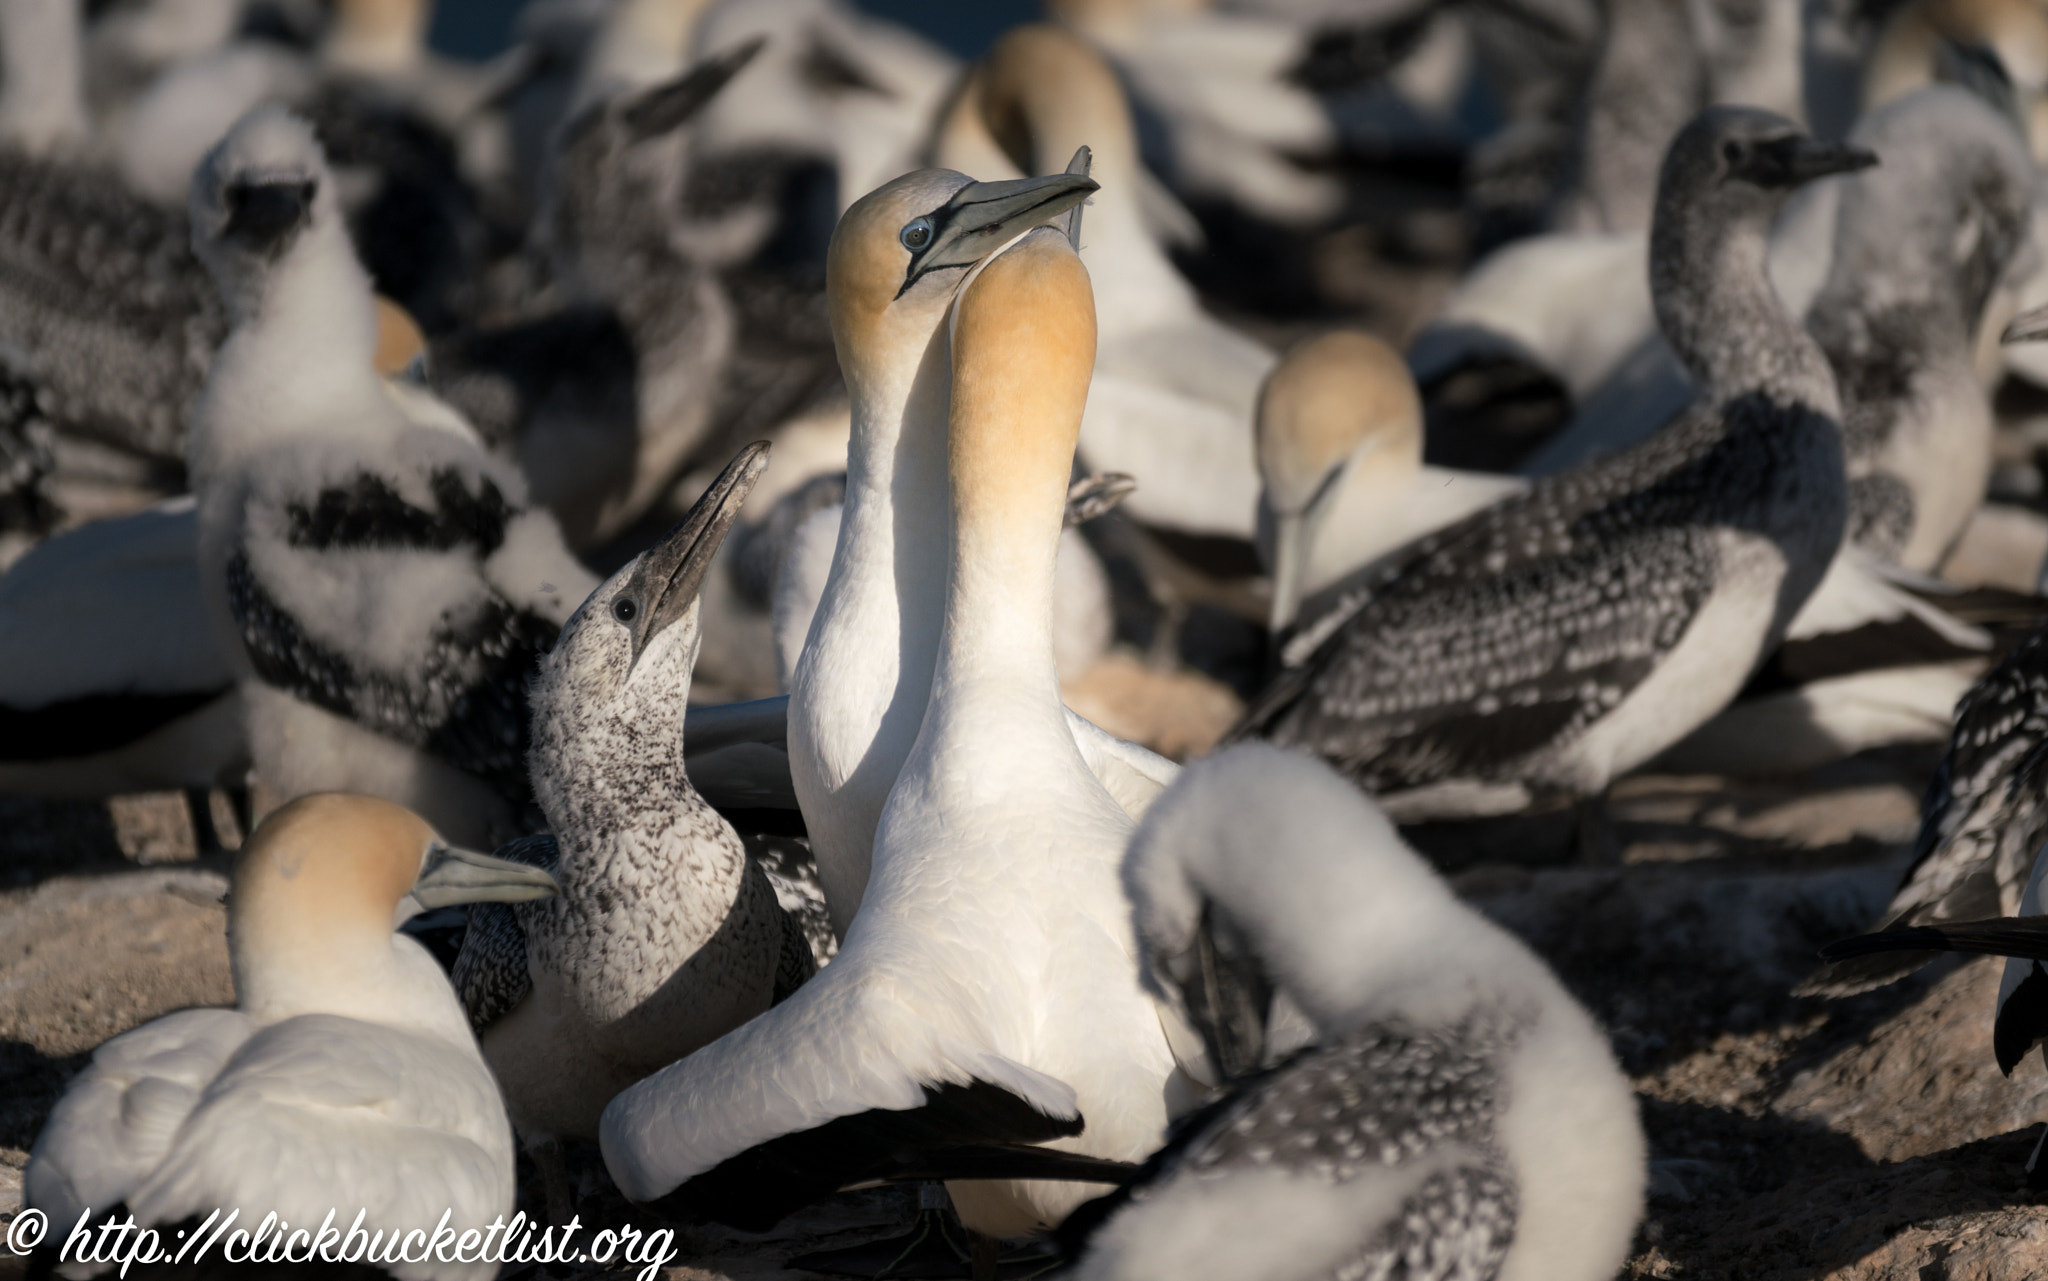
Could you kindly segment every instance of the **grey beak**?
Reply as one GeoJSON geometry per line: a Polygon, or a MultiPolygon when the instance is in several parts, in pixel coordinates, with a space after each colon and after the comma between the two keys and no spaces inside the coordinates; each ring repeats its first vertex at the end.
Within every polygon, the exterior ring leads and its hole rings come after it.
{"type": "Polygon", "coordinates": [[[1258,957],[1227,916],[1206,900],[1195,938],[1194,972],[1182,986],[1190,1020],[1202,1037],[1212,1065],[1225,1081],[1235,1080],[1258,1070],[1264,1061],[1267,1041],[1267,1021],[1275,991],[1258,957]]]}
{"type": "Polygon", "coordinates": [[[634,636],[633,658],[635,662],[655,636],[686,614],[697,596],[709,566],[737,519],[741,507],[768,464],[770,443],[757,441],[741,450],[700,498],[685,518],[647,552],[627,589],[645,602],[634,636]]]}
{"type": "Polygon", "coordinates": [[[221,236],[260,252],[270,252],[306,220],[317,191],[317,183],[309,179],[232,184],[224,193],[229,215],[221,236]]]}
{"type": "Polygon", "coordinates": [[[2001,333],[2001,342],[2007,344],[2037,340],[2048,336],[2048,306],[2041,306],[2022,313],[2014,317],[2001,333]]]}
{"type": "Polygon", "coordinates": [[[1796,135],[1763,143],[1755,147],[1743,172],[1753,183],[1768,188],[1791,188],[1822,177],[1861,170],[1879,164],[1879,156],[1867,149],[1839,142],[1824,142],[1805,135],[1796,135]]]}
{"type": "Polygon", "coordinates": [[[1061,174],[1005,181],[969,183],[931,216],[935,233],[928,244],[914,254],[904,280],[904,291],[933,270],[974,265],[1019,234],[1049,222],[1078,205],[1099,188],[1099,184],[1082,174],[1061,174]]]}
{"type": "Polygon", "coordinates": [[[476,902],[518,903],[538,899],[560,893],[556,880],[546,870],[494,856],[439,843],[432,846],[410,895],[424,910],[476,902]]]}

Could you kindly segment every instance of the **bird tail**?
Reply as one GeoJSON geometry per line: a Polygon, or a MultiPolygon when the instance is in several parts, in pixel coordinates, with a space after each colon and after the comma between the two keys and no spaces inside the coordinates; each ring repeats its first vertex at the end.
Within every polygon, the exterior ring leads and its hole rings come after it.
{"type": "MultiPolygon", "coordinates": [[[[1950,952],[2048,960],[2048,916],[1994,918],[1980,921],[1905,927],[1852,937],[1828,944],[1820,950],[1822,958],[1832,964],[1885,954],[1950,952]]],[[[1924,963],[1931,956],[1909,961],[1909,967],[1924,963]]]]}

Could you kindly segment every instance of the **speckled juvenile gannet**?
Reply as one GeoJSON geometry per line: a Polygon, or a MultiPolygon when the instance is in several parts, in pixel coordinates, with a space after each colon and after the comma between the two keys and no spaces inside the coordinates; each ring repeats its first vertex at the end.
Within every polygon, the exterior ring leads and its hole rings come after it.
{"type": "Polygon", "coordinates": [[[345,787],[409,803],[454,836],[477,843],[516,833],[526,795],[526,688],[536,658],[595,579],[569,556],[550,514],[527,508],[521,476],[489,455],[461,418],[422,389],[377,378],[371,367],[376,328],[372,296],[342,224],[334,179],[304,121],[268,107],[239,122],[195,176],[191,203],[194,243],[225,296],[234,327],[212,366],[190,436],[190,469],[200,506],[200,567],[223,643],[235,657],[258,775],[286,796],[345,787]]]}
{"type": "MultiPolygon", "coordinates": [[[[252,1228],[270,1213],[311,1234],[331,1211],[343,1232],[360,1208],[366,1231],[431,1233],[445,1212],[457,1233],[511,1214],[515,1197],[512,1135],[497,1090],[445,976],[424,948],[392,927],[408,913],[454,903],[529,900],[555,891],[543,871],[445,845],[424,821],[398,806],[366,797],[329,793],[300,799],[266,818],[237,860],[229,903],[229,941],[237,1006],[186,1010],[156,1020],[102,1044],[52,1113],[31,1153],[24,1180],[26,1202],[65,1224],[124,1205],[140,1224],[166,1224],[230,1209],[252,1228]]],[[[496,1264],[428,1261],[388,1268],[404,1279],[487,1278],[496,1264]]]]}
{"type": "Polygon", "coordinates": [[[1287,354],[1262,388],[1257,422],[1258,458],[1263,485],[1259,509],[1259,549],[1274,580],[1270,626],[1275,634],[1294,621],[1301,600],[1409,542],[1527,488],[1523,479],[1423,465],[1423,407],[1405,361],[1383,342],[1357,331],[1336,331],[1308,341],[1287,354]]]}
{"type": "MultiPolygon", "coordinates": [[[[876,823],[926,713],[945,603],[945,416],[951,377],[944,320],[966,272],[1017,235],[1068,211],[1097,186],[1089,178],[1064,175],[982,184],[947,170],[922,170],[895,180],[855,203],[836,227],[827,268],[835,337],[853,405],[846,501],[831,570],[790,688],[789,739],[791,770],[836,928],[843,934],[861,900],[876,823]]],[[[1133,809],[1155,794],[1175,767],[1076,718],[1073,733],[1099,776],[1133,809]]]]}
{"type": "Polygon", "coordinates": [[[1144,524],[1195,534],[1253,538],[1258,489],[1252,425],[1259,386],[1276,361],[1271,350],[1209,316],[1142,219],[1137,195],[1146,180],[1128,103],[1112,69],[1078,37],[1054,27],[1031,24],[1009,32],[962,84],[943,122],[933,150],[935,163],[972,172],[1044,172],[1066,164],[1078,147],[1089,147],[1101,190],[1090,199],[1079,248],[1097,284],[1101,347],[1083,426],[1081,452],[1088,468],[1129,474],[1139,483],[1123,510],[1144,524]]]}
{"type": "Polygon", "coordinates": [[[1256,1066],[1264,1059],[1269,1005],[1284,995],[1315,1025],[1316,1044],[1240,1081],[1230,1094],[1183,1122],[1133,1185],[1079,1212],[1061,1235],[1094,1225],[1071,1276],[1089,1281],[1424,1275],[1555,1281],[1606,1281],[1625,1257],[1644,1203],[1645,1149],[1633,1096],[1600,1030],[1537,956],[1457,898],[1358,792],[1318,762],[1268,747],[1244,744],[1192,765],[1149,814],[1132,843],[1126,868],[1149,985],[1187,1010],[1216,1056],[1256,1066]]]}
{"type": "Polygon", "coordinates": [[[698,646],[698,588],[752,483],[767,463],[766,445],[744,450],[674,531],[599,587],[566,624],[534,680],[531,765],[535,792],[552,834],[522,839],[523,854],[552,872],[562,893],[542,903],[474,909],[452,974],[523,1140],[597,1136],[599,1115],[616,1092],[741,1024],[809,976],[813,963],[801,930],[786,918],[763,871],[748,858],[737,833],[697,794],[679,763],[692,667],[698,646]]]}
{"type": "MultiPolygon", "coordinates": [[[[779,1007],[620,1095],[605,1112],[602,1141],[608,1168],[629,1198],[652,1199],[688,1182],[681,1195],[739,1203],[766,1217],[858,1175],[866,1163],[901,1146],[1007,1136],[1004,1110],[1044,1127],[1035,1135],[1071,1152],[1127,1161],[1159,1142],[1175,1067],[1156,1006],[1138,988],[1132,939],[1116,869],[1133,821],[1096,779],[1076,747],[1052,671],[1050,629],[1054,556],[1093,350],[1093,315],[1086,273],[1061,232],[1045,227],[993,259],[962,291],[953,338],[949,461],[952,501],[943,633],[921,729],[881,820],[868,892],[834,962],[779,1007]],[[872,1127],[859,1143],[846,1130],[872,1127]]],[[[1056,1223],[1086,1192],[1066,1183],[977,1181],[952,1185],[954,1203],[968,1228],[1002,1238],[1056,1223]]]]}
{"type": "Polygon", "coordinates": [[[1660,322],[1703,390],[1694,408],[1637,449],[1558,475],[1423,541],[1341,599],[1283,650],[1287,669],[1253,703],[1235,734],[1315,750],[1375,793],[1411,793],[1391,803],[1403,817],[1517,806],[1534,791],[1589,795],[1682,736],[1731,701],[1819,580],[1841,544],[1847,502],[1834,381],[1817,347],[1779,303],[1765,274],[1765,231],[1788,190],[1809,178],[1872,164],[1870,153],[1805,137],[1786,119],[1745,108],[1710,108],[1673,142],[1661,182],[1651,261],[1660,322]]]}
{"type": "Polygon", "coordinates": [[[1830,273],[1806,320],[1834,369],[1841,392],[1844,442],[1851,481],[1851,543],[1918,572],[1938,567],[1981,502],[1991,465],[1992,412],[1973,365],[1980,326],[2004,322],[1993,303],[2003,279],[2027,238],[2035,169],[2012,123],[1975,95],[1954,86],[1933,86],[1881,107],[1858,124],[1851,141],[1884,157],[1883,166],[1847,180],[1842,194],[1830,273]]]}

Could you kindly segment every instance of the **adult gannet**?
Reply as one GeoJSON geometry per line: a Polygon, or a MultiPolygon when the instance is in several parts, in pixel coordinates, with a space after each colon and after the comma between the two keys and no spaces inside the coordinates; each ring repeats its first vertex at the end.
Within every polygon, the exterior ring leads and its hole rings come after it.
{"type": "Polygon", "coordinates": [[[1606,1281],[1625,1257],[1643,1206],[1647,1158],[1634,1098],[1600,1029],[1527,947],[1460,900],[1359,793],[1319,762],[1261,745],[1239,745],[1192,765],[1144,819],[1125,865],[1149,987],[1187,1012],[1215,1057],[1249,1073],[1221,1100],[1186,1120],[1133,1184],[1078,1213],[1061,1235],[1092,1225],[1071,1275],[1078,1281],[1261,1278],[1399,1275],[1401,1260],[1427,1259],[1433,1275],[1576,1281],[1606,1281]],[[1266,1071],[1268,1007],[1283,994],[1314,1024],[1315,1042],[1266,1071]]]}
{"type": "Polygon", "coordinates": [[[532,1144],[560,1137],[597,1138],[600,1112],[619,1090],[740,1025],[810,976],[813,960],[801,929],[785,917],[774,889],[733,830],[694,789],[681,763],[685,714],[699,634],[698,589],[752,482],[768,462],[766,445],[744,450],[676,528],[601,585],[569,620],[534,678],[530,759],[534,791],[551,834],[521,840],[522,854],[551,871],[562,892],[544,904],[474,909],[452,974],[522,1139],[532,1144]]]}
{"type": "Polygon", "coordinates": [[[487,454],[462,418],[422,389],[377,378],[371,367],[377,325],[368,282],[350,250],[332,175],[307,124],[281,109],[264,107],[237,124],[194,178],[191,206],[194,242],[226,301],[234,327],[215,360],[191,428],[190,470],[200,506],[200,567],[220,635],[236,664],[258,776],[285,796],[346,786],[410,803],[447,831],[476,842],[515,832],[525,796],[526,689],[536,657],[595,580],[568,553],[551,515],[527,506],[521,476],[487,454]]]}
{"type": "MultiPolygon", "coordinates": [[[[789,1179],[814,1193],[835,1187],[882,1151],[1011,1136],[1004,1113],[1038,1124],[1068,1152],[1130,1161],[1160,1141],[1175,1067],[1156,1008],[1137,986],[1134,952],[1116,870],[1132,821],[1078,752],[1053,673],[1050,630],[1055,550],[1093,352],[1094,322],[1087,274],[1061,232],[1044,227],[997,255],[963,287],[952,327],[948,472],[952,494],[944,623],[922,724],[880,821],[868,891],[833,963],[776,1009],[621,1094],[606,1111],[601,1137],[608,1168],[629,1198],[651,1200],[689,1182],[682,1195],[747,1203],[763,1218],[791,1205],[789,1179]],[[842,1145],[854,1125],[871,1128],[854,1151],[842,1145]],[[987,1100],[979,1119],[963,1098],[987,1100]]],[[[968,1228],[1010,1237],[1055,1223],[1086,1193],[1072,1185],[1014,1181],[954,1183],[953,1200],[968,1228]]],[[[956,202],[932,220],[924,261],[946,261],[980,202],[956,202]]],[[[902,198],[960,186],[955,177],[922,173],[883,191],[902,198]]],[[[1041,182],[994,198],[1044,204],[1087,188],[1041,182]]],[[[848,220],[889,207],[861,202],[848,220]]]]}
{"type": "MultiPolygon", "coordinates": [[[[446,845],[422,819],[398,806],[365,796],[326,794],[302,798],[267,817],[237,859],[227,912],[237,1006],[175,1012],[107,1041],[71,1085],[36,1141],[24,1177],[25,1200],[60,1224],[125,1206],[139,1224],[166,1224],[231,1209],[252,1226],[271,1214],[311,1234],[331,1211],[342,1232],[361,1209],[365,1231],[432,1233],[444,1214],[458,1234],[511,1214],[515,1196],[513,1140],[498,1093],[446,978],[424,947],[393,930],[395,921],[422,909],[459,903],[527,901],[555,891],[541,870],[446,845]]],[[[488,1278],[497,1264],[427,1260],[388,1267],[403,1278],[488,1278]]]]}
{"type": "Polygon", "coordinates": [[[1834,381],[1817,347],[1779,303],[1765,274],[1764,234],[1788,191],[1805,180],[1872,164],[1868,151],[1811,140],[1780,116],[1744,108],[1710,108],[1674,141],[1661,178],[1652,264],[1660,324],[1703,390],[1694,408],[1641,447],[1539,481],[1529,490],[1427,538],[1353,589],[1283,650],[1284,672],[1255,700],[1235,733],[1319,752],[1376,793],[1397,793],[1403,815],[1517,806],[1535,790],[1589,795],[1682,736],[1732,699],[1821,578],[1841,543],[1847,502],[1834,381]]]}
{"type": "Polygon", "coordinates": [[[1146,177],[1128,104],[1113,70],[1081,39],[1054,26],[1028,25],[1009,32],[962,84],[932,148],[935,163],[972,172],[1049,172],[1086,145],[1102,190],[1091,197],[1080,251],[1097,285],[1101,346],[1083,427],[1081,453],[1088,468],[1129,474],[1138,484],[1123,510],[1144,524],[1192,534],[1253,538],[1258,489],[1252,425],[1259,386],[1276,361],[1269,349],[1209,316],[1143,221],[1137,196],[1146,177]]]}
{"type": "MultiPolygon", "coordinates": [[[[945,488],[943,419],[950,386],[944,320],[965,273],[1015,236],[1064,214],[1097,188],[1093,180],[1068,174],[983,184],[946,170],[922,170],[893,181],[855,203],[836,227],[828,267],[835,339],[853,403],[846,500],[831,570],[790,687],[789,761],[836,929],[844,933],[861,900],[876,823],[926,713],[943,615],[946,549],[941,538],[945,488]]],[[[1134,809],[1155,794],[1175,767],[1076,718],[1073,733],[1100,777],[1134,809]]]]}
{"type": "Polygon", "coordinates": [[[1258,526],[1260,554],[1274,580],[1270,628],[1276,635],[1294,620],[1301,600],[1409,542],[1528,487],[1520,478],[1424,466],[1422,405],[1405,361],[1383,342],[1359,332],[1339,330],[1311,339],[1287,354],[1262,388],[1257,421],[1258,457],[1262,482],[1258,526]]]}

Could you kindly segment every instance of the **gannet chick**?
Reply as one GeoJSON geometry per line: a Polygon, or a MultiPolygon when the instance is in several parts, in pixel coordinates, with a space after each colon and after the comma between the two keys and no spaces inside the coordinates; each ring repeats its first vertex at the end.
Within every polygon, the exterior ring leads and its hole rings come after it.
{"type": "Polygon", "coordinates": [[[226,301],[233,327],[211,369],[189,439],[190,470],[200,507],[200,567],[220,634],[236,664],[258,776],[286,796],[345,786],[409,803],[459,839],[481,842],[518,833],[526,800],[527,686],[536,658],[595,580],[569,556],[551,515],[528,508],[521,476],[488,455],[462,418],[421,388],[383,381],[371,370],[377,323],[368,282],[350,250],[332,176],[307,125],[285,111],[265,107],[237,124],[194,178],[191,207],[194,243],[226,301]]]}
{"type": "Polygon", "coordinates": [[[1259,548],[1274,582],[1270,629],[1276,634],[1294,621],[1301,600],[1406,543],[1528,487],[1522,479],[1424,466],[1422,405],[1405,361],[1382,341],[1354,331],[1334,331],[1299,345],[1269,376],[1261,394],[1257,422],[1258,458],[1263,485],[1259,510],[1259,548]]]}
{"type": "Polygon", "coordinates": [[[1186,1120],[1133,1184],[1079,1213],[1069,1228],[1096,1223],[1070,1276],[1080,1278],[1324,1278],[1410,1274],[1606,1281],[1625,1258],[1644,1202],[1645,1146],[1632,1093],[1598,1026],[1527,947],[1457,898],[1371,804],[1321,763],[1261,745],[1239,745],[1192,765],[1145,818],[1124,864],[1149,986],[1187,1011],[1215,1057],[1253,1069],[1266,1057],[1268,1006],[1284,995],[1315,1025],[1316,1044],[1242,1079],[1228,1096],[1186,1120]]]}
{"type": "MultiPolygon", "coordinates": [[[[176,1012],[109,1040],[71,1085],[36,1141],[23,1181],[26,1201],[63,1224],[125,1205],[139,1224],[169,1224],[222,1209],[253,1225],[270,1213],[311,1233],[331,1210],[342,1225],[363,1209],[366,1231],[431,1233],[445,1212],[457,1233],[511,1214],[516,1196],[512,1136],[498,1092],[446,978],[425,948],[393,929],[395,920],[427,908],[461,903],[526,901],[555,892],[545,871],[446,845],[421,818],[389,802],[351,794],[306,796],[267,817],[237,859],[227,913],[236,1006],[176,1012]]],[[[389,1267],[402,1278],[488,1278],[497,1265],[428,1260],[389,1267]]]]}
{"type": "MultiPolygon", "coordinates": [[[[895,180],[855,202],[835,228],[827,267],[834,335],[852,403],[846,499],[830,571],[792,680],[788,722],[791,771],[837,931],[844,932],[861,900],[876,823],[925,715],[943,615],[947,552],[937,527],[945,509],[945,416],[951,376],[943,330],[947,313],[967,271],[1017,235],[1069,211],[1098,185],[1072,174],[983,184],[946,170],[921,170],[895,180]]],[[[1076,718],[1074,732],[1090,762],[1133,807],[1154,795],[1173,766],[1076,718]]]]}
{"type": "Polygon", "coordinates": [[[452,974],[522,1139],[595,1138],[602,1109],[619,1090],[743,1023],[810,974],[812,960],[801,930],[787,920],[765,875],[748,858],[737,833],[698,795],[682,767],[683,723],[699,636],[698,588],[753,481],[767,464],[766,445],[743,451],[674,530],[600,586],[569,620],[536,676],[532,698],[534,791],[553,834],[519,843],[560,882],[562,894],[543,903],[475,910],[452,974]]]}
{"type": "Polygon", "coordinates": [[[1091,174],[1102,186],[1090,201],[1079,248],[1097,286],[1101,347],[1082,433],[1081,456],[1089,469],[1127,473],[1139,482],[1124,511],[1141,523],[1187,533],[1252,539],[1258,490],[1252,423],[1260,383],[1276,362],[1271,350],[1209,316],[1141,217],[1139,194],[1146,181],[1129,104],[1113,70],[1084,40],[1056,27],[1029,24],[1007,33],[960,88],[933,149],[936,164],[978,172],[1047,172],[1066,164],[1082,145],[1092,152],[1091,174]]]}
{"type": "Polygon", "coordinates": [[[1411,793],[1388,802],[1401,817],[1518,807],[1537,791],[1589,796],[1702,723],[1733,698],[1819,581],[1842,541],[1846,496],[1834,380],[1819,350],[1778,301],[1765,272],[1764,235],[1785,194],[1802,181],[1871,164],[1869,152],[1807,138],[1785,119],[1747,108],[1710,108],[1682,130],[1665,162],[1653,235],[1652,276],[1661,326],[1703,390],[1694,407],[1642,446],[1539,481],[1530,490],[1425,539],[1353,589],[1282,650],[1287,669],[1253,703],[1234,734],[1300,746],[1324,756],[1374,793],[1411,793]]]}
{"type": "MultiPolygon", "coordinates": [[[[768,1218],[857,1176],[882,1153],[992,1139],[1059,1140],[1064,1151],[1127,1162],[1159,1142],[1174,1065],[1155,1005],[1137,987],[1135,955],[1115,870],[1132,823],[1079,753],[1057,691],[1050,637],[1054,558],[1093,352],[1093,310],[1086,272],[1061,231],[1042,227],[997,256],[963,287],[951,349],[949,574],[931,700],[875,835],[873,879],[836,960],[783,1004],[619,1096],[605,1112],[602,1141],[608,1168],[629,1198],[649,1200],[689,1182],[681,1194],[768,1218]]],[[[970,1229],[1009,1237],[1057,1222],[1086,1192],[1066,1183],[977,1181],[952,1185],[954,1204],[970,1229]]],[[[933,238],[939,254],[958,223],[948,219],[933,238]]]]}
{"type": "Polygon", "coordinates": [[[1974,367],[1978,332],[2027,236],[2035,168],[2011,122],[1974,94],[1954,86],[1932,86],[1875,110],[1857,125],[1851,140],[1882,155],[1884,165],[1846,180],[1841,198],[1830,273],[1807,317],[1807,325],[1834,368],[1841,392],[1844,441],[1851,481],[1850,543],[1920,573],[1935,570],[1981,502],[1991,466],[1992,412],[1974,367]]]}

